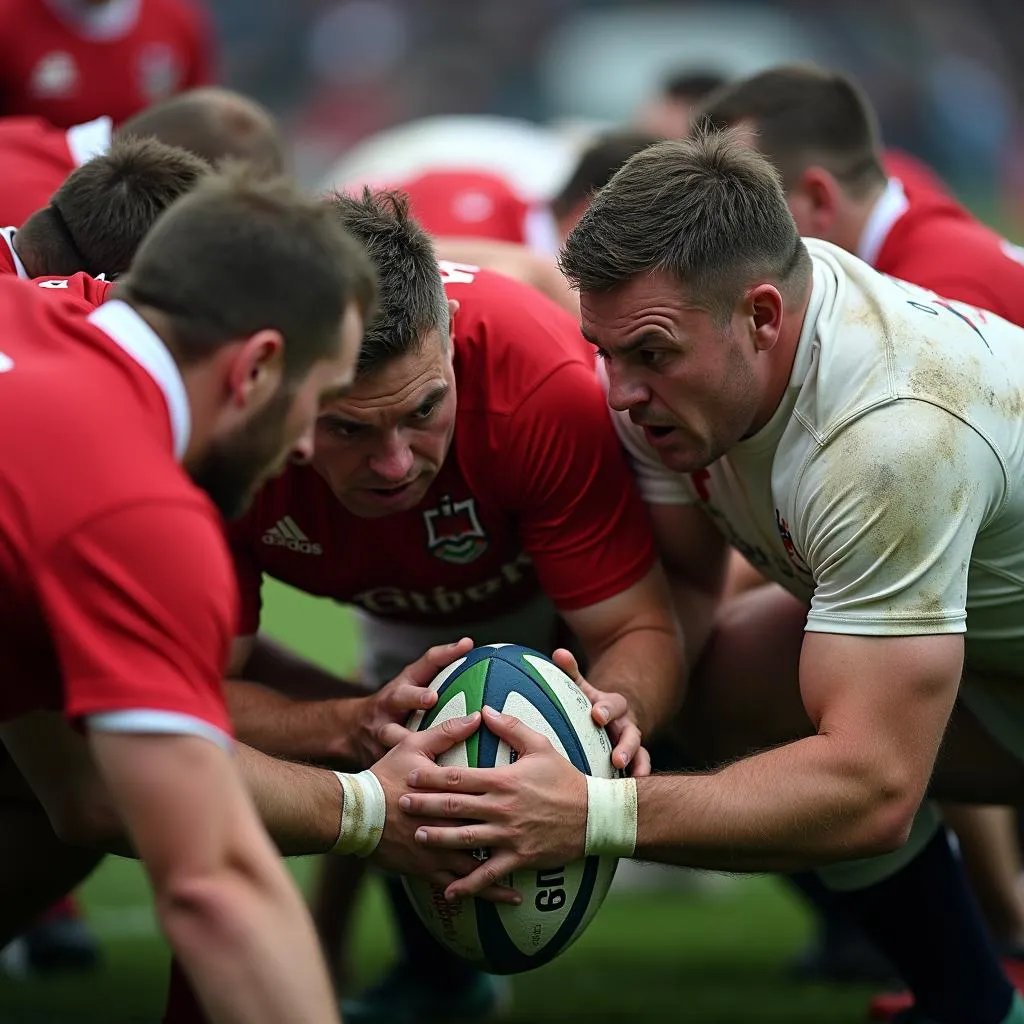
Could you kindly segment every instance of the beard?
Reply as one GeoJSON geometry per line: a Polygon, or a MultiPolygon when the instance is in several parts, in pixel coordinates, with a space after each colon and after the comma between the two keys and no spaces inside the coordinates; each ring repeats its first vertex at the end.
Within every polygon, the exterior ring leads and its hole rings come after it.
{"type": "Polygon", "coordinates": [[[189,471],[193,482],[207,494],[226,520],[232,520],[244,513],[261,485],[282,467],[287,458],[286,423],[294,396],[293,388],[282,385],[266,405],[245,424],[232,433],[212,443],[202,457],[189,471]]]}

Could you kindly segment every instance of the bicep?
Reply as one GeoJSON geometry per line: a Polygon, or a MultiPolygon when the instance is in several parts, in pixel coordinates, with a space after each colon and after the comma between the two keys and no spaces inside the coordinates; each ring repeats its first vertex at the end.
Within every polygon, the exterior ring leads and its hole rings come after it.
{"type": "Polygon", "coordinates": [[[854,760],[866,758],[894,765],[894,777],[904,779],[914,792],[924,791],[957,694],[963,663],[963,638],[957,634],[891,637],[806,633],[800,661],[800,689],[806,711],[819,734],[828,736],[854,760]]]}
{"type": "Polygon", "coordinates": [[[251,635],[235,637],[232,643],[225,675],[229,678],[238,678],[242,676],[256,648],[257,638],[256,633],[251,635]]]}
{"type": "Polygon", "coordinates": [[[610,598],[582,608],[561,612],[571,631],[581,642],[590,660],[625,634],[637,630],[657,630],[670,633],[675,630],[666,581],[660,566],[655,565],[641,580],[610,598]]]}

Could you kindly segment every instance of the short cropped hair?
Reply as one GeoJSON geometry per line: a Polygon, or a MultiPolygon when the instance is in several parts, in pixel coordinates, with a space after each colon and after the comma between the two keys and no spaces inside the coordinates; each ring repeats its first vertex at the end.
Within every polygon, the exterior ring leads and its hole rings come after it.
{"type": "Polygon", "coordinates": [[[357,378],[369,375],[392,360],[417,350],[428,332],[438,329],[446,346],[449,332],[449,310],[432,241],[410,214],[408,198],[400,192],[364,189],[360,197],[337,192],[331,200],[340,222],[364,246],[375,268],[379,283],[377,315],[367,324],[356,370],[357,378]]]}
{"type": "Polygon", "coordinates": [[[219,87],[201,87],[180,93],[147,108],[125,121],[116,129],[115,137],[152,137],[168,144],[182,147],[215,165],[228,160],[246,161],[259,176],[273,177],[285,171],[284,145],[274,117],[266,108],[243,94],[219,87]]]}
{"type": "Polygon", "coordinates": [[[723,85],[727,80],[725,76],[719,72],[710,70],[688,70],[672,72],[662,83],[662,95],[672,100],[698,101],[723,85]]]}
{"type": "Polygon", "coordinates": [[[597,195],[563,246],[559,263],[569,282],[584,292],[608,292],[643,274],[664,272],[678,280],[695,306],[706,309],[719,324],[728,320],[742,291],[757,279],[769,279],[785,287],[798,287],[809,279],[811,261],[788,208],[778,175],[769,162],[727,132],[702,132],[687,140],[661,142],[633,156],[597,195]]]}
{"type": "Polygon", "coordinates": [[[659,135],[639,129],[623,129],[602,133],[582,152],[573,172],[561,190],[550,202],[552,213],[559,218],[567,216],[607,183],[615,173],[632,155],[662,139],[659,135]]]}
{"type": "Polygon", "coordinates": [[[194,188],[212,170],[206,162],[184,150],[149,139],[115,141],[107,153],[94,158],[73,171],[54,194],[48,205],[30,216],[18,233],[18,247],[36,275],[69,276],[82,270],[91,275],[114,277],[126,270],[142,240],[160,214],[174,201],[194,188]]]}
{"type": "Polygon", "coordinates": [[[135,306],[151,308],[162,315],[169,328],[168,344],[182,366],[204,361],[224,345],[266,329],[278,330],[284,338],[284,375],[289,382],[303,376],[316,361],[336,355],[342,320],[350,303],[355,301],[365,317],[372,315],[377,285],[370,262],[360,244],[340,225],[329,203],[307,196],[290,179],[259,179],[251,170],[239,165],[211,176],[191,193],[172,206],[158,221],[145,240],[115,293],[135,306]]]}
{"type": "Polygon", "coordinates": [[[755,131],[757,148],[777,166],[787,190],[792,189],[801,173],[812,164],[825,168],[857,198],[885,180],[878,123],[872,105],[854,81],[841,73],[808,64],[793,64],[779,66],[726,85],[709,96],[697,114],[698,121],[705,120],[710,127],[725,128],[748,120],[755,131]]]}

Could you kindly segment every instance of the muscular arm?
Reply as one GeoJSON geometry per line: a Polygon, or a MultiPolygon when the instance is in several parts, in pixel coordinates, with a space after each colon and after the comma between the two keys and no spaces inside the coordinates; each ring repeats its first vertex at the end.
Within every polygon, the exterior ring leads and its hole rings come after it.
{"type": "Polygon", "coordinates": [[[818,734],[753,756],[704,776],[667,776],[637,780],[639,809],[637,857],[729,870],[790,871],[825,862],[859,858],[888,851],[902,844],[924,794],[957,692],[964,648],[960,635],[883,638],[810,633],[805,638],[801,662],[801,691],[818,734]]]}
{"type": "Polygon", "coordinates": [[[698,659],[710,633],[716,612],[724,591],[731,550],[724,538],[700,507],[695,504],[650,504],[649,508],[657,547],[670,587],[672,603],[683,635],[686,668],[689,672],[698,659]]]}
{"type": "Polygon", "coordinates": [[[328,1023],[338,1020],[327,975],[313,929],[297,889],[271,847],[227,754],[209,741],[192,736],[95,733],[90,736],[91,750],[150,878],[162,927],[195,987],[204,1008],[213,1022],[297,1020],[328,1023]]]}
{"type": "Polygon", "coordinates": [[[664,724],[676,709],[680,695],[681,657],[679,638],[670,610],[667,586],[661,568],[655,566],[637,583],[611,598],[586,608],[562,613],[567,623],[583,645],[589,661],[588,680],[597,690],[619,693],[627,697],[641,731],[645,735],[664,724]]]}
{"type": "Polygon", "coordinates": [[[240,740],[258,749],[281,757],[323,761],[355,762],[360,760],[354,734],[361,704],[365,702],[365,690],[321,668],[261,634],[236,639],[228,670],[230,676],[244,674],[246,679],[230,678],[225,681],[225,693],[234,728],[240,740]]]}

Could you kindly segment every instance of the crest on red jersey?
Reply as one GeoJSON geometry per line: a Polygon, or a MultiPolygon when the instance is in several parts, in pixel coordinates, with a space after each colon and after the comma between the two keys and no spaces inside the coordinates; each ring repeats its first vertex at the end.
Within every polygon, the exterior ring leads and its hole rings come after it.
{"type": "Polygon", "coordinates": [[[424,510],[423,515],[427,533],[427,548],[435,557],[450,563],[462,565],[474,561],[488,548],[488,539],[480,521],[473,497],[455,502],[446,494],[435,508],[424,510]]]}

